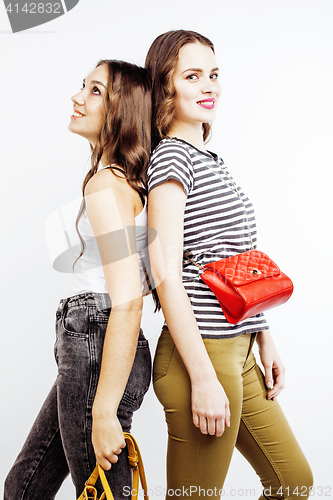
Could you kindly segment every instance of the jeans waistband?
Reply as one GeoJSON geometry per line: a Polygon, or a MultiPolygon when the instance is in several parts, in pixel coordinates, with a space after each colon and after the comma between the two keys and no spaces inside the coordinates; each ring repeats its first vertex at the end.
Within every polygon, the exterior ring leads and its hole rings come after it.
{"type": "Polygon", "coordinates": [[[61,311],[66,307],[67,308],[77,306],[96,306],[99,310],[103,311],[104,310],[111,309],[111,300],[108,293],[101,293],[88,292],[77,295],[68,297],[68,298],[60,300],[59,307],[58,309],[61,311]]]}

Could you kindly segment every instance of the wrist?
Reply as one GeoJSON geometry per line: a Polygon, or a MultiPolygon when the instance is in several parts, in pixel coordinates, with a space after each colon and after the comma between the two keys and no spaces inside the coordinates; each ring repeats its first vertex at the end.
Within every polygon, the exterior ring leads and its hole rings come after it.
{"type": "Polygon", "coordinates": [[[92,409],[92,414],[93,418],[105,418],[109,419],[118,417],[117,416],[117,408],[116,406],[112,404],[107,404],[106,406],[105,402],[99,403],[99,401],[95,399],[92,409]]]}
{"type": "Polygon", "coordinates": [[[211,370],[209,369],[203,372],[201,370],[198,374],[198,370],[191,376],[190,374],[190,378],[192,387],[203,386],[201,385],[209,384],[217,380],[217,376],[213,366],[211,370]]]}

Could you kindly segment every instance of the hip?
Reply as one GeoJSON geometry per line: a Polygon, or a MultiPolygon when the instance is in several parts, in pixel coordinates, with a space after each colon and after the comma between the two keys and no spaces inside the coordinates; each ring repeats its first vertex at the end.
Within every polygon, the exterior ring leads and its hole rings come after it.
{"type": "MultiPolygon", "coordinates": [[[[104,342],[109,318],[111,311],[111,304],[108,294],[98,294],[89,292],[61,300],[56,315],[56,340],[54,348],[54,352],[58,368],[58,385],[70,387],[76,384],[82,388],[87,387],[90,392],[89,398],[92,402],[101,369],[104,342]]],[[[139,330],[135,356],[123,398],[133,405],[140,401],[148,389],[151,377],[151,356],[148,341],[140,328],[139,330]]],[[[126,334],[124,330],[124,338],[126,343],[126,334]]]]}

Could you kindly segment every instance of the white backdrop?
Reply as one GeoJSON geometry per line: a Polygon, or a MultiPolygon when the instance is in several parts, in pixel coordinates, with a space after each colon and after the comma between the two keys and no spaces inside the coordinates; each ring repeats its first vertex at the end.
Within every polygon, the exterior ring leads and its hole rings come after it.
{"type": "MultiPolygon", "coordinates": [[[[146,52],[155,36],[171,29],[193,29],[209,37],[215,44],[223,91],[210,149],[218,153],[255,204],[259,233],[259,248],[269,254],[294,281],[296,292],[287,304],[267,314],[276,343],[287,368],[287,386],[279,399],[315,473],[316,497],[333,497],[331,446],[332,442],[330,375],[332,336],[332,236],[333,30],[333,3],[329,0],[251,0],[212,0],[206,3],[195,0],[143,1],[81,0],[73,10],[56,20],[26,32],[12,34],[4,8],[0,4],[1,170],[1,368],[0,480],[2,484],[56,375],[56,366],[53,358],[54,316],[59,299],[67,294],[67,276],[53,271],[48,254],[43,224],[51,212],[80,196],[81,184],[88,166],[89,148],[83,139],[68,132],[67,127],[72,108],[70,98],[80,87],[82,80],[100,58],[124,59],[143,65],[146,52]]],[[[152,498],[163,498],[161,489],[165,486],[166,429],[162,410],[151,388],[141,409],[135,416],[133,431],[141,445],[152,498]]],[[[244,459],[235,451],[225,487],[226,495],[252,499],[259,496],[259,480],[244,459]]],[[[161,314],[153,316],[150,300],[145,303],[143,327],[154,351],[162,321],[161,314]]],[[[56,497],[60,500],[76,497],[69,478],[56,497]]]]}

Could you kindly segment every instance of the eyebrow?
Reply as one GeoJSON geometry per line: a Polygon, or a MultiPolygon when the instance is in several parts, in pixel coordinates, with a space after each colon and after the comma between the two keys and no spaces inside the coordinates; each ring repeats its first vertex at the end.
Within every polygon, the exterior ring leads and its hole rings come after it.
{"type": "MultiPolygon", "coordinates": [[[[106,89],[106,87],[101,81],[93,80],[89,83],[94,84],[98,84],[102,86],[106,89]]],[[[85,79],[83,79],[83,83],[85,84],[85,79]]]]}
{"type": "MultiPolygon", "coordinates": [[[[198,72],[203,72],[203,70],[199,68],[189,68],[182,72],[183,73],[185,73],[189,71],[198,72]]],[[[211,72],[218,71],[219,71],[219,68],[218,67],[211,69],[211,72]]]]}

